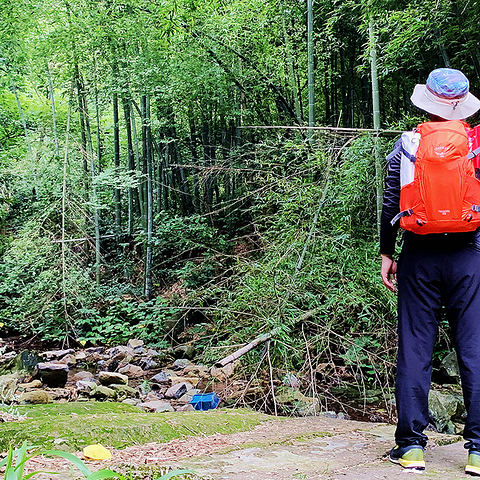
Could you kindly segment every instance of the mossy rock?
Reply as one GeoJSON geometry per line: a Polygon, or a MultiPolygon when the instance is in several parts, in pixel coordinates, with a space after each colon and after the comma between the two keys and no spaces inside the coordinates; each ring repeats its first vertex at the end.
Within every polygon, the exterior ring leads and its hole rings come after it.
{"type": "Polygon", "coordinates": [[[249,430],[266,420],[272,420],[276,418],[245,409],[219,409],[206,411],[161,413],[146,413],[133,406],[121,403],[109,402],[73,402],[65,404],[31,405],[17,406],[18,413],[28,415],[25,421],[2,423],[2,434],[0,438],[0,451],[7,451],[10,444],[17,448],[25,441],[30,445],[38,445],[44,448],[54,448],[55,439],[62,439],[62,450],[74,452],[82,449],[87,445],[99,443],[107,447],[116,448],[124,448],[128,446],[153,442],[167,442],[173,439],[188,436],[200,436],[218,433],[226,434],[249,430]]]}

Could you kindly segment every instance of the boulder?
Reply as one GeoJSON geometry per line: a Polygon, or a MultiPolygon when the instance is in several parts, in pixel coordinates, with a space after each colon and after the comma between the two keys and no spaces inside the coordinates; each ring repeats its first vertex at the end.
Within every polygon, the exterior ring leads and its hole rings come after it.
{"type": "Polygon", "coordinates": [[[186,382],[182,382],[172,385],[165,393],[165,397],[168,398],[173,398],[177,399],[181,397],[190,390],[194,388],[190,383],[186,382]]]}
{"type": "Polygon", "coordinates": [[[183,345],[176,347],[174,350],[174,354],[176,358],[187,359],[192,361],[196,354],[196,350],[195,347],[187,345],[183,345]]]}
{"type": "Polygon", "coordinates": [[[163,400],[153,400],[148,402],[138,403],[137,406],[147,412],[159,413],[164,412],[171,412],[175,411],[171,404],[167,401],[163,400]]]}
{"type": "Polygon", "coordinates": [[[198,377],[203,378],[201,379],[208,378],[210,375],[210,369],[207,367],[203,365],[195,365],[191,364],[184,368],[183,374],[187,376],[191,376],[198,377]]]}
{"type": "Polygon", "coordinates": [[[192,400],[194,395],[202,393],[201,389],[192,388],[179,398],[177,399],[178,403],[183,404],[189,404],[192,400]]]}
{"type": "Polygon", "coordinates": [[[81,394],[88,394],[92,391],[97,387],[97,383],[87,380],[78,380],[75,385],[76,385],[77,391],[81,394]]]}
{"type": "Polygon", "coordinates": [[[32,372],[35,368],[38,363],[39,363],[39,359],[38,355],[34,352],[28,350],[24,350],[16,357],[15,362],[15,366],[16,370],[23,371],[32,372]]]}
{"type": "Polygon", "coordinates": [[[90,397],[99,400],[115,400],[116,398],[116,394],[114,390],[105,386],[101,385],[96,385],[96,386],[89,394],[90,397]]]}
{"type": "Polygon", "coordinates": [[[56,350],[44,352],[42,354],[42,358],[48,362],[52,361],[53,360],[58,360],[66,356],[67,355],[72,355],[76,352],[72,349],[67,349],[63,350],[56,350]]]}
{"type": "Polygon", "coordinates": [[[87,359],[88,355],[87,354],[85,351],[80,351],[75,353],[75,359],[76,363],[79,362],[83,362],[87,359]]]}
{"type": "Polygon", "coordinates": [[[58,363],[67,365],[72,366],[76,364],[76,356],[72,354],[67,354],[69,355],[66,355],[62,358],[58,360],[58,363]]]}
{"type": "Polygon", "coordinates": [[[216,378],[221,381],[225,381],[226,380],[234,374],[236,364],[237,363],[233,362],[228,364],[223,367],[212,367],[210,371],[210,375],[216,378]]]}
{"type": "Polygon", "coordinates": [[[129,364],[128,364],[120,368],[119,368],[118,372],[131,378],[136,378],[143,377],[145,373],[141,367],[135,365],[129,364]]]}
{"type": "Polygon", "coordinates": [[[319,414],[321,411],[320,397],[307,397],[298,390],[295,390],[290,387],[279,387],[277,390],[275,395],[277,403],[281,405],[284,411],[299,416],[310,416],[319,414]]]}
{"type": "Polygon", "coordinates": [[[9,404],[15,399],[15,393],[19,380],[18,375],[16,373],[12,374],[4,375],[0,376],[0,403],[4,403],[9,404]]]}
{"type": "Polygon", "coordinates": [[[144,342],[143,340],[135,339],[130,339],[127,344],[127,347],[134,350],[137,353],[143,353],[144,342]]]}
{"type": "Polygon", "coordinates": [[[77,383],[75,382],[82,381],[91,381],[94,379],[94,375],[91,372],[87,371],[79,371],[71,377],[71,381],[77,383]]]}
{"type": "Polygon", "coordinates": [[[137,398],[139,395],[138,391],[135,389],[126,385],[113,384],[108,388],[111,388],[116,394],[117,401],[122,401],[127,398],[137,398]]]}
{"type": "Polygon", "coordinates": [[[18,387],[19,389],[26,390],[41,388],[43,385],[41,381],[37,379],[32,381],[31,382],[19,384],[18,387]]]}
{"type": "Polygon", "coordinates": [[[453,434],[455,433],[455,426],[452,421],[452,417],[457,416],[457,412],[461,411],[462,407],[459,404],[459,400],[456,396],[442,393],[438,391],[431,390],[429,394],[429,419],[431,424],[438,433],[453,434]]]}
{"type": "Polygon", "coordinates": [[[460,375],[457,358],[456,352],[452,351],[445,356],[442,361],[440,365],[440,371],[450,382],[455,383],[460,383],[460,375]]]}
{"type": "Polygon", "coordinates": [[[52,403],[52,399],[48,392],[44,390],[35,390],[37,391],[26,392],[22,393],[19,399],[20,404],[33,404],[35,405],[52,403]]]}
{"type": "Polygon", "coordinates": [[[120,373],[110,372],[106,371],[102,371],[98,373],[98,379],[101,384],[107,386],[113,384],[119,384],[128,385],[128,377],[120,373]]]}
{"type": "Polygon", "coordinates": [[[158,367],[158,363],[151,358],[149,357],[144,357],[137,362],[140,367],[144,370],[149,370],[158,367]]]}
{"type": "Polygon", "coordinates": [[[161,371],[153,377],[151,379],[152,382],[156,383],[160,383],[160,384],[164,383],[168,383],[170,378],[172,375],[167,371],[161,371]]]}
{"type": "Polygon", "coordinates": [[[64,401],[66,402],[70,400],[75,400],[77,396],[75,389],[72,387],[68,387],[70,388],[59,388],[49,389],[49,391],[48,392],[53,402],[60,402],[64,401]]]}
{"type": "Polygon", "coordinates": [[[186,411],[195,411],[195,408],[190,404],[189,403],[185,404],[179,405],[175,407],[175,411],[183,412],[186,411]]]}
{"type": "Polygon", "coordinates": [[[126,346],[118,346],[109,349],[105,351],[105,355],[107,355],[110,359],[119,361],[122,360],[129,358],[130,359],[134,357],[135,353],[134,349],[126,346]]]}
{"type": "Polygon", "coordinates": [[[192,363],[189,360],[185,358],[181,358],[176,360],[175,360],[173,364],[173,369],[179,371],[177,370],[182,370],[192,363]]]}
{"type": "Polygon", "coordinates": [[[64,387],[67,381],[69,369],[67,365],[50,362],[46,362],[44,363],[38,363],[36,367],[36,375],[34,376],[39,376],[41,381],[45,385],[52,388],[60,387],[64,387]]]}

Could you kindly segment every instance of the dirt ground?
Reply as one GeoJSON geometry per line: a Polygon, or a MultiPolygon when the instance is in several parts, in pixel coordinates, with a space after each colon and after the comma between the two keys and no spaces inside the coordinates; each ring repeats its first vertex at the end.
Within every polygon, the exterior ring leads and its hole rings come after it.
{"type": "MultiPolygon", "coordinates": [[[[173,440],[164,444],[154,443],[129,447],[123,450],[112,450],[112,459],[101,464],[90,462],[89,467],[93,470],[104,467],[114,468],[119,465],[160,465],[166,468],[190,468],[205,480],[217,480],[319,479],[342,480],[405,479],[420,474],[406,471],[388,461],[386,454],[393,444],[394,426],[362,422],[319,416],[268,421],[250,431],[227,435],[214,435],[173,440]]],[[[452,479],[469,478],[463,472],[467,455],[460,437],[431,433],[426,453],[427,470],[421,474],[424,479],[452,479]]],[[[68,474],[69,468],[67,463],[60,460],[37,457],[29,462],[29,471],[37,470],[64,471],[62,475],[41,474],[34,477],[39,480],[67,479],[76,477],[68,474]]]]}

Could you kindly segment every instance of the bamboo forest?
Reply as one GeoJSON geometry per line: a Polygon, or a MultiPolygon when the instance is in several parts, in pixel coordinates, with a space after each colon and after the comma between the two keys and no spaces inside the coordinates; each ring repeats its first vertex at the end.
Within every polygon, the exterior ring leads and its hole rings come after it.
{"type": "MultiPolygon", "coordinates": [[[[425,118],[409,101],[415,84],[424,83],[430,70],[442,67],[461,69],[469,79],[471,92],[480,95],[479,2],[470,0],[428,0],[424,2],[373,0],[0,0],[0,337],[30,339],[33,343],[55,347],[117,345],[138,338],[153,348],[166,350],[181,345],[194,347],[199,360],[211,364],[263,334],[266,341],[243,356],[238,371],[269,379],[294,370],[310,390],[339,379],[370,385],[391,385],[396,350],[396,298],[381,282],[378,234],[378,219],[387,164],[385,158],[402,132],[413,128],[425,118]]],[[[445,324],[440,333],[435,362],[451,349],[445,324]]]]}

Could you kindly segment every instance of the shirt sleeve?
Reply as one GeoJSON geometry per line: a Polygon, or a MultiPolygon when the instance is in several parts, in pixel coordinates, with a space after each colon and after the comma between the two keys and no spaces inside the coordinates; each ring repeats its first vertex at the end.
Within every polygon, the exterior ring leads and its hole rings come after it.
{"type": "Polygon", "coordinates": [[[388,165],[388,172],[385,184],[381,218],[380,231],[380,253],[386,255],[393,255],[395,251],[395,245],[399,224],[397,221],[393,226],[390,221],[400,212],[400,175],[401,153],[401,140],[398,140],[392,153],[387,157],[388,165]]]}

